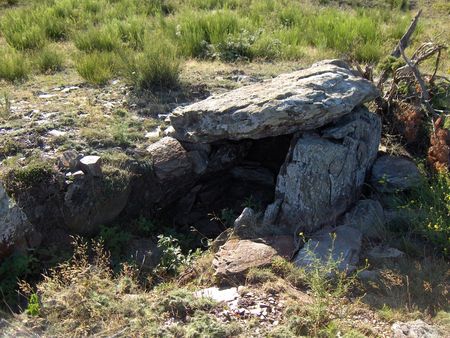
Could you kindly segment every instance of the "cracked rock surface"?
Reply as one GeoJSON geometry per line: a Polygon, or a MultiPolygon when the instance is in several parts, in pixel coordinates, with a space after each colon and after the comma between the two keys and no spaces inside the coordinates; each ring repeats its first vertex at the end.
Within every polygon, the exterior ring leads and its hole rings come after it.
{"type": "Polygon", "coordinates": [[[180,140],[203,143],[226,139],[230,140],[253,139],[289,134],[294,132],[312,130],[323,126],[349,113],[358,105],[378,97],[378,90],[371,82],[353,73],[344,62],[336,60],[330,60],[317,63],[310,68],[286,74],[281,75],[267,82],[253,84],[219,95],[214,95],[205,100],[177,109],[168,117],[174,129],[173,136],[180,140]]]}

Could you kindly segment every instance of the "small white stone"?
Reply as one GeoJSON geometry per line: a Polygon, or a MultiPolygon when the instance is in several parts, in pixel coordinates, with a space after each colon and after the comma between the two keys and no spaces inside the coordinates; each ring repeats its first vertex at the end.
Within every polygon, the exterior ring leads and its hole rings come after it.
{"type": "Polygon", "coordinates": [[[42,99],[46,99],[51,98],[57,96],[54,94],[42,94],[38,96],[38,97],[42,99]]]}
{"type": "Polygon", "coordinates": [[[194,293],[194,296],[199,297],[197,298],[206,297],[211,298],[216,301],[219,302],[227,302],[235,300],[239,295],[238,292],[237,288],[235,287],[220,289],[217,287],[210,287],[212,288],[203,289],[198,291],[194,293]]]}
{"type": "Polygon", "coordinates": [[[83,171],[79,170],[80,171],[75,171],[77,172],[73,173],[71,177],[75,179],[79,179],[84,177],[84,175],[85,175],[83,171]]]}
{"type": "Polygon", "coordinates": [[[65,136],[66,134],[66,132],[57,130],[52,130],[47,133],[52,136],[57,137],[65,136]]]}
{"type": "Polygon", "coordinates": [[[145,136],[147,138],[153,139],[158,138],[161,136],[161,127],[159,126],[154,130],[146,133],[145,136]]]}

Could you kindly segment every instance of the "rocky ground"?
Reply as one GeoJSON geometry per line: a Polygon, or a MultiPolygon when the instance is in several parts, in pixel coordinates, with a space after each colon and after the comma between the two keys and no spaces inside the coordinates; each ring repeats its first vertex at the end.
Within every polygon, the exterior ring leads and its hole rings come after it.
{"type": "Polygon", "coordinates": [[[55,77],[47,84],[39,81],[8,98],[8,115],[2,133],[4,188],[1,196],[3,255],[56,243],[67,247],[70,235],[101,236],[114,240],[111,247],[138,266],[137,273],[116,275],[108,269],[109,257],[93,246],[93,263],[82,243],[75,248],[75,258],[40,283],[34,292],[32,287],[23,287],[39,298],[18,318],[3,319],[2,326],[9,336],[59,335],[74,327],[78,335],[154,335],[160,329],[162,336],[308,336],[445,337],[448,288],[448,260],[411,253],[418,248],[432,252],[425,243],[396,243],[406,239],[395,231],[410,219],[390,202],[402,192],[411,191],[422,184],[421,172],[411,158],[388,155],[382,142],[382,122],[379,116],[362,105],[380,95],[376,86],[339,60],[318,63],[312,67],[271,79],[271,74],[294,67],[291,63],[272,70],[270,65],[239,72],[221,64],[206,74],[211,80],[209,87],[196,85],[197,63],[189,63],[190,86],[161,97],[137,98],[133,90],[116,79],[102,89],[55,77]],[[158,225],[144,220],[151,217],[160,218],[182,232],[191,227],[204,238],[215,239],[201,264],[191,252],[186,255],[172,237],[156,237],[158,225]],[[238,215],[215,215],[222,210],[234,210],[238,215]],[[142,289],[142,278],[156,289],[142,289]],[[135,231],[130,239],[123,229],[135,231]],[[98,305],[111,309],[106,315],[98,305]],[[67,313],[55,324],[60,313],[67,313]],[[101,227],[112,222],[112,228],[101,227]]]}

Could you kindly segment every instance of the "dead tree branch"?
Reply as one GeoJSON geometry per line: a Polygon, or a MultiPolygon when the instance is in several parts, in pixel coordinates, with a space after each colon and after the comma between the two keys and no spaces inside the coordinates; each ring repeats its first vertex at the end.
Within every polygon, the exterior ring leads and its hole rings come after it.
{"type": "Polygon", "coordinates": [[[402,56],[407,65],[409,66],[413,73],[416,80],[420,87],[421,91],[421,99],[431,117],[435,116],[435,115],[439,116],[432,107],[429,101],[430,99],[429,93],[425,83],[421,76],[420,72],[415,63],[412,62],[405,54],[403,49],[404,48],[399,45],[399,49],[402,56]]]}
{"type": "MultiPolygon", "coordinates": [[[[398,58],[401,54],[401,49],[405,49],[408,45],[409,41],[417,26],[418,21],[420,16],[423,10],[419,10],[415,17],[413,19],[410,25],[405,33],[400,40],[398,44],[393,51],[392,50],[391,56],[398,58]]],[[[389,75],[389,73],[387,70],[383,70],[378,81],[377,86],[379,88],[381,88],[384,83],[387,79],[389,75]]]]}

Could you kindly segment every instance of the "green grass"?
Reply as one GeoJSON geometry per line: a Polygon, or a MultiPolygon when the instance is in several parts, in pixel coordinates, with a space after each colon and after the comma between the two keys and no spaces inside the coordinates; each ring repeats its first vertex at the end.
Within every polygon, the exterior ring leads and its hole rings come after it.
{"type": "Polygon", "coordinates": [[[97,85],[101,85],[106,83],[114,76],[114,72],[116,64],[118,57],[115,53],[105,52],[94,52],[88,54],[80,55],[76,62],[76,68],[79,74],[89,83],[97,85]]]}
{"type": "Polygon", "coordinates": [[[162,36],[155,36],[151,38],[145,46],[143,52],[136,55],[129,66],[129,75],[140,89],[165,88],[175,87],[178,83],[180,71],[180,61],[178,57],[176,48],[162,36]]]}
{"type": "Polygon", "coordinates": [[[90,83],[103,84],[113,76],[125,76],[141,88],[172,87],[177,84],[180,65],[185,58],[217,59],[228,62],[239,60],[300,60],[310,55],[319,56],[348,57],[364,62],[376,62],[391,49],[409,23],[410,15],[404,11],[406,1],[360,1],[354,4],[356,8],[338,8],[335,1],[326,1],[321,4],[304,1],[300,4],[293,0],[277,1],[273,0],[257,1],[227,0],[150,1],[134,0],[43,0],[16,7],[9,7],[3,16],[0,28],[7,44],[19,51],[40,50],[50,41],[67,41],[81,51],[87,53],[120,52],[122,60],[132,71],[125,72],[120,67],[108,66],[104,54],[95,54],[91,57],[83,56],[80,61],[78,53],[65,53],[64,58],[73,60],[80,75],[90,83]]]}
{"type": "Polygon", "coordinates": [[[121,42],[118,30],[116,26],[110,25],[106,25],[98,28],[96,27],[91,27],[86,31],[78,33],[74,40],[75,45],[79,50],[87,52],[99,51],[100,52],[109,52],[114,51],[120,48],[121,42]]]}
{"type": "Polygon", "coordinates": [[[38,68],[41,73],[49,73],[58,71],[62,70],[63,66],[64,59],[62,54],[58,51],[52,48],[46,47],[37,53],[35,60],[38,68]]]}
{"type": "Polygon", "coordinates": [[[26,58],[20,53],[11,48],[0,48],[0,79],[6,80],[12,82],[19,81],[23,80],[27,78],[29,73],[29,67],[26,58]]]}
{"type": "MultiPolygon", "coordinates": [[[[417,236],[426,241],[437,253],[448,257],[450,248],[450,174],[445,172],[432,175],[429,179],[424,179],[420,186],[405,195],[401,195],[393,201],[393,206],[402,212],[402,217],[391,224],[392,231],[411,237],[417,236]]],[[[406,238],[405,243],[410,242],[406,238]]]]}

